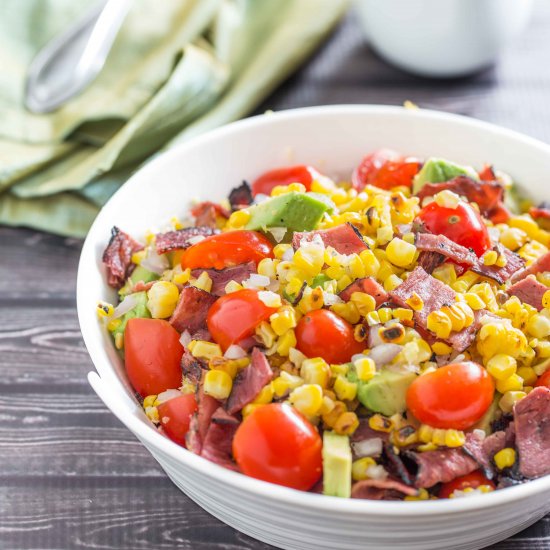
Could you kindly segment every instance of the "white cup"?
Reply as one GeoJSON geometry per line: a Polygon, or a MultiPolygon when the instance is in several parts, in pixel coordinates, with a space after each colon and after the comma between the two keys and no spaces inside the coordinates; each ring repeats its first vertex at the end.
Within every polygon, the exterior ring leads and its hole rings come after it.
{"type": "Polygon", "coordinates": [[[532,8],[532,0],[356,0],[356,8],[369,42],[380,55],[397,66],[411,72],[430,77],[454,77],[467,75],[484,68],[494,62],[503,48],[526,27],[532,8]]]}

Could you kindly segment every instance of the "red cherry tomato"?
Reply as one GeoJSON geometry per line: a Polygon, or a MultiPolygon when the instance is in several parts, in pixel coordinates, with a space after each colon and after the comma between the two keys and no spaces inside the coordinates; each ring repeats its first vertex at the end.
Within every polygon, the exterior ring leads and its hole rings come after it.
{"type": "Polygon", "coordinates": [[[537,381],[535,385],[535,387],[546,387],[550,388],[550,370],[540,376],[537,381]]]}
{"type": "Polygon", "coordinates": [[[273,256],[273,248],[269,240],[261,234],[255,231],[237,230],[208,237],[188,248],[183,254],[181,264],[183,269],[190,268],[190,269],[201,268],[206,269],[210,268],[221,269],[252,261],[258,264],[262,259],[273,256]]]}
{"type": "Polygon", "coordinates": [[[476,363],[468,361],[444,366],[435,371],[418,377],[409,387],[407,393],[407,407],[419,421],[435,428],[463,430],[473,426],[484,414],[491,404],[494,393],[494,383],[485,369],[476,363]]]}
{"type": "Polygon", "coordinates": [[[158,319],[133,318],[128,320],[124,334],[125,366],[129,380],[136,391],[142,396],[160,393],[168,389],[180,387],[182,380],[182,371],[180,363],[183,352],[183,347],[180,342],[180,335],[167,321],[158,319]]]}
{"type": "Polygon", "coordinates": [[[329,310],[320,309],[309,312],[299,321],[296,329],[297,349],[309,357],[322,357],[329,363],[344,363],[349,361],[354,354],[361,353],[365,348],[364,344],[356,341],[354,337],[354,329],[348,322],[329,310]]]}
{"type": "Polygon", "coordinates": [[[257,325],[263,321],[268,319],[277,309],[265,305],[258,297],[258,291],[251,289],[243,289],[221,297],[212,305],[208,313],[207,320],[208,329],[212,337],[225,351],[230,345],[235,344],[252,335],[257,325]]]}
{"type": "Polygon", "coordinates": [[[492,166],[486,164],[483,168],[478,174],[481,181],[496,181],[497,179],[496,175],[492,166]]]}
{"type": "Polygon", "coordinates": [[[489,485],[493,490],[496,488],[494,483],[484,476],[481,471],[478,470],[468,474],[457,478],[450,482],[442,484],[438,494],[439,498],[450,498],[450,497],[454,491],[458,490],[462,491],[467,488],[472,488],[474,489],[482,485],[489,485]]]}
{"type": "Polygon", "coordinates": [[[354,172],[352,176],[352,181],[354,188],[360,191],[367,185],[373,185],[380,188],[388,190],[397,186],[402,186],[411,187],[414,176],[418,173],[421,168],[421,163],[417,160],[413,158],[406,158],[393,151],[386,149],[380,149],[366,156],[354,172]]]}
{"type": "Polygon", "coordinates": [[[306,187],[306,191],[310,191],[311,184],[317,172],[313,168],[303,165],[295,165],[297,166],[279,168],[266,172],[253,182],[252,187],[252,192],[254,196],[261,194],[270,195],[274,187],[280,185],[288,185],[292,183],[301,183],[306,187]]]}
{"type": "Polygon", "coordinates": [[[435,201],[430,203],[419,212],[418,217],[423,223],[426,229],[431,233],[444,235],[456,243],[473,250],[476,255],[480,257],[490,248],[491,243],[488,231],[479,214],[468,204],[464,202],[460,202],[457,208],[449,208],[438,205],[435,201]]]}
{"type": "Polygon", "coordinates": [[[194,394],[186,394],[168,400],[158,405],[157,407],[160,423],[164,431],[168,437],[177,443],[185,446],[185,437],[188,431],[191,418],[193,413],[197,411],[197,403],[194,394]]]}
{"type": "Polygon", "coordinates": [[[311,423],[291,406],[287,404],[268,404],[257,408],[247,416],[237,430],[233,442],[233,455],[243,473],[255,478],[304,491],[311,489],[320,478],[322,471],[322,442],[318,433],[311,423]]]}

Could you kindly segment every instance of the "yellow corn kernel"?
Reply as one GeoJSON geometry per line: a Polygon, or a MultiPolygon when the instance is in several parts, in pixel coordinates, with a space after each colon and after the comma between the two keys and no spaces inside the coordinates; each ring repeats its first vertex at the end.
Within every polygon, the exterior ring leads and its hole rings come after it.
{"type": "Polygon", "coordinates": [[[345,271],[343,267],[339,265],[334,265],[336,266],[329,266],[329,267],[325,269],[324,273],[330,278],[334,280],[338,280],[342,278],[345,274],[345,271]]]}
{"type": "Polygon", "coordinates": [[[431,348],[435,354],[440,355],[445,355],[449,354],[453,351],[452,347],[442,342],[435,342],[431,347],[431,348]]]}
{"type": "Polygon", "coordinates": [[[498,267],[505,267],[507,264],[507,259],[505,255],[503,254],[499,254],[495,264],[498,267]]]}
{"type": "Polygon", "coordinates": [[[270,383],[265,386],[262,389],[252,402],[254,404],[266,404],[270,403],[273,399],[274,393],[273,387],[271,383],[270,383]]]}
{"type": "Polygon", "coordinates": [[[505,326],[500,323],[487,323],[481,327],[477,337],[477,346],[478,350],[483,357],[487,359],[498,353],[504,348],[509,355],[517,358],[521,353],[525,352],[527,345],[527,340],[524,334],[520,331],[512,327],[505,326]]]}
{"type": "Polygon", "coordinates": [[[294,330],[290,329],[286,333],[279,337],[276,346],[276,350],[279,355],[286,357],[288,357],[290,348],[295,348],[297,343],[297,342],[294,330]]]}
{"type": "Polygon", "coordinates": [[[358,279],[366,276],[366,271],[364,266],[358,254],[352,254],[349,260],[347,267],[349,274],[353,279],[358,279]]]}
{"type": "Polygon", "coordinates": [[[350,401],[356,398],[357,392],[357,383],[351,382],[345,377],[341,375],[338,375],[334,383],[334,390],[338,398],[343,401],[350,401]]]}
{"type": "Polygon", "coordinates": [[[153,423],[158,424],[160,421],[159,415],[157,407],[153,406],[147,406],[149,407],[144,407],[144,411],[146,415],[153,423]]]}
{"type": "Polygon", "coordinates": [[[232,293],[243,289],[244,287],[240,284],[235,281],[231,280],[226,285],[224,289],[227,295],[228,294],[232,293]]]}
{"type": "Polygon", "coordinates": [[[445,435],[445,446],[453,448],[456,447],[460,447],[464,445],[465,441],[465,435],[463,431],[452,429],[447,429],[445,435]]]}
{"type": "Polygon", "coordinates": [[[324,264],[324,247],[309,244],[311,245],[300,247],[295,253],[292,260],[295,266],[302,271],[309,277],[313,277],[319,274],[324,264]]]}
{"type": "Polygon", "coordinates": [[[433,311],[428,315],[427,320],[427,329],[435,333],[438,338],[444,339],[448,338],[451,332],[452,328],[452,323],[448,315],[447,315],[442,311],[433,311]]]}
{"type": "Polygon", "coordinates": [[[383,245],[391,241],[393,237],[393,228],[389,225],[385,225],[377,229],[376,237],[379,244],[383,245]]]}
{"type": "Polygon", "coordinates": [[[364,316],[368,313],[376,309],[376,302],[374,298],[370,295],[366,293],[362,292],[353,292],[350,298],[350,302],[354,303],[360,315],[364,316]]]}
{"type": "Polygon", "coordinates": [[[278,244],[274,247],[273,252],[275,258],[281,260],[286,251],[292,248],[290,244],[282,243],[283,244],[278,244]]]}
{"type": "Polygon", "coordinates": [[[502,397],[499,401],[499,408],[505,413],[511,413],[515,404],[526,396],[526,392],[522,391],[507,391],[502,397]]]}
{"type": "Polygon", "coordinates": [[[391,432],[390,441],[395,445],[399,447],[407,446],[416,443],[418,440],[418,436],[416,430],[412,426],[408,425],[404,425],[398,429],[391,432]]]}
{"type": "Polygon", "coordinates": [[[522,229],[505,226],[505,228],[501,231],[499,239],[501,244],[502,244],[510,250],[515,251],[525,244],[527,240],[527,235],[522,229]]]}
{"type": "Polygon", "coordinates": [[[444,429],[435,429],[433,430],[432,439],[432,443],[433,443],[439,446],[445,446],[446,442],[445,443],[446,430],[444,429]]]}
{"type": "Polygon", "coordinates": [[[511,448],[504,448],[495,454],[493,458],[494,462],[496,466],[499,470],[503,470],[507,468],[511,468],[514,464],[516,460],[516,453],[515,449],[511,448]]]}
{"type": "Polygon", "coordinates": [[[463,329],[466,325],[466,317],[462,310],[455,307],[458,304],[454,304],[451,306],[445,306],[441,308],[440,312],[446,315],[450,319],[451,323],[452,331],[459,331],[463,329]]]}
{"type": "Polygon", "coordinates": [[[507,221],[508,225],[513,228],[518,228],[525,232],[530,238],[535,238],[539,230],[539,225],[527,214],[523,214],[525,215],[513,216],[507,221]]]}
{"type": "Polygon", "coordinates": [[[384,280],[384,285],[383,283],[384,289],[388,292],[389,292],[393,290],[399,286],[403,281],[400,277],[394,274],[392,274],[384,280]]]}
{"type": "Polygon", "coordinates": [[[296,315],[295,310],[291,307],[286,306],[281,308],[275,313],[270,316],[270,323],[271,327],[276,335],[281,336],[288,330],[296,327],[297,323],[296,315]]]}
{"type": "Polygon", "coordinates": [[[537,355],[538,357],[545,358],[549,358],[550,356],[550,342],[546,341],[539,341],[536,347],[537,355]]]}
{"type": "Polygon", "coordinates": [[[203,387],[205,394],[209,395],[219,400],[228,398],[231,392],[233,382],[230,376],[226,372],[219,370],[208,370],[204,377],[204,383],[203,387]]]}
{"type": "Polygon", "coordinates": [[[223,356],[223,354],[219,345],[211,342],[199,340],[192,340],[188,346],[188,348],[191,352],[194,357],[203,358],[209,360],[215,357],[223,356]]]}
{"type": "Polygon", "coordinates": [[[246,405],[242,409],[241,413],[244,420],[247,417],[258,408],[263,406],[263,404],[257,403],[250,403],[246,405]]]}
{"type": "Polygon", "coordinates": [[[220,370],[225,372],[233,379],[234,379],[239,369],[237,361],[233,360],[226,359],[223,357],[217,356],[219,357],[212,357],[209,361],[209,368],[213,370],[220,370]]]}
{"type": "Polygon", "coordinates": [[[430,441],[430,442],[419,445],[417,448],[419,452],[424,452],[433,451],[438,449],[437,445],[430,441]]]}
{"type": "Polygon", "coordinates": [[[280,261],[269,258],[264,258],[259,262],[257,270],[258,274],[269,277],[272,279],[275,279],[277,275],[276,269],[280,261]]]}
{"type": "Polygon", "coordinates": [[[191,285],[201,290],[208,292],[210,292],[212,288],[212,281],[210,277],[206,271],[203,271],[200,275],[196,280],[190,282],[191,285]]]}
{"type": "Polygon", "coordinates": [[[404,500],[407,501],[422,501],[429,500],[432,498],[427,490],[423,488],[421,488],[420,490],[419,488],[417,495],[413,496],[405,496],[404,500]]]}
{"type": "Polygon", "coordinates": [[[347,408],[345,404],[340,401],[336,401],[333,406],[331,410],[327,413],[323,413],[322,416],[323,421],[327,426],[332,428],[335,424],[341,415],[346,412],[347,408]]]}
{"type": "Polygon", "coordinates": [[[146,397],[145,397],[143,401],[143,408],[146,409],[146,408],[154,406],[157,399],[157,395],[150,395],[146,397]]]}
{"type": "Polygon", "coordinates": [[[289,398],[290,403],[301,413],[309,417],[317,415],[319,413],[323,403],[323,391],[320,385],[313,384],[305,384],[296,388],[290,393],[289,398]]]}
{"type": "Polygon", "coordinates": [[[435,429],[430,426],[425,424],[422,424],[419,428],[417,432],[418,439],[422,442],[427,444],[432,442],[433,434],[434,430],[435,429]]]}
{"type": "Polygon", "coordinates": [[[449,190],[443,190],[433,196],[433,200],[440,206],[451,209],[456,209],[459,204],[461,200],[459,196],[455,193],[449,190]]]}
{"type": "Polygon", "coordinates": [[[515,358],[506,354],[497,354],[487,361],[486,366],[487,370],[491,376],[497,380],[501,380],[503,381],[508,379],[516,373],[517,363],[515,358]]]}
{"type": "Polygon", "coordinates": [[[530,334],[539,339],[543,339],[550,335],[550,319],[543,315],[537,313],[532,316],[528,321],[527,326],[527,330],[530,334]]]}
{"type": "Polygon", "coordinates": [[[355,303],[351,302],[335,304],[329,309],[353,325],[359,322],[361,316],[355,304],[355,303]]]}
{"type": "Polygon", "coordinates": [[[304,291],[301,299],[298,306],[301,313],[307,313],[311,311],[317,310],[322,308],[324,304],[324,298],[323,291],[321,287],[312,288],[306,287],[304,291]]]}
{"type": "Polygon", "coordinates": [[[295,348],[290,348],[289,353],[289,360],[297,367],[301,367],[301,366],[303,362],[307,357],[301,352],[295,348]]]}
{"type": "Polygon", "coordinates": [[[331,370],[329,365],[324,359],[317,357],[318,358],[305,359],[302,363],[300,371],[300,375],[307,384],[314,384],[319,386],[324,389],[327,388],[331,375],[331,370]]]}
{"type": "Polygon", "coordinates": [[[535,371],[532,367],[528,366],[521,366],[517,371],[518,376],[522,378],[524,386],[534,386],[537,380],[537,375],[535,371]]]}
{"type": "Polygon", "coordinates": [[[374,311],[369,313],[365,316],[365,320],[369,326],[374,326],[381,323],[380,318],[377,311],[374,311]]]}
{"type": "Polygon", "coordinates": [[[405,267],[411,264],[414,260],[416,252],[416,246],[405,241],[395,236],[389,243],[386,248],[387,257],[390,262],[400,267],[405,267]]]}
{"type": "Polygon", "coordinates": [[[354,365],[357,376],[360,381],[365,382],[371,380],[375,376],[376,372],[376,366],[373,360],[367,357],[362,357],[364,358],[359,359],[354,362],[354,365]]]}
{"type": "Polygon", "coordinates": [[[337,290],[340,291],[344,290],[345,288],[349,286],[352,282],[351,278],[346,274],[345,274],[337,280],[337,290]]]}
{"type": "Polygon", "coordinates": [[[432,273],[432,276],[450,286],[457,281],[457,277],[454,265],[446,263],[440,266],[436,267],[432,273]]]}
{"type": "Polygon", "coordinates": [[[406,300],[407,305],[412,309],[415,311],[420,311],[423,309],[424,305],[422,298],[415,292],[413,292],[411,296],[406,300]]]}
{"type": "Polygon", "coordinates": [[[353,434],[359,425],[359,421],[357,416],[355,412],[350,411],[346,411],[338,417],[333,427],[334,431],[340,435],[349,435],[353,434]]]}
{"type": "Polygon", "coordinates": [[[323,415],[330,413],[333,409],[335,405],[333,400],[325,394],[323,397],[323,403],[320,410],[320,414],[323,415]]]}
{"type": "Polygon", "coordinates": [[[374,459],[370,457],[364,457],[357,460],[352,463],[352,477],[354,481],[359,481],[364,480],[369,478],[367,472],[369,468],[377,465],[374,459]]]}
{"type": "Polygon", "coordinates": [[[177,273],[175,272],[176,270],[174,269],[174,273],[172,279],[172,281],[176,284],[185,284],[190,281],[191,275],[191,270],[189,268],[177,273]]]}
{"type": "Polygon", "coordinates": [[[96,310],[99,318],[107,318],[112,316],[114,312],[114,306],[111,304],[104,302],[98,302],[97,305],[96,310]]]}
{"type": "Polygon", "coordinates": [[[365,325],[361,324],[359,324],[355,326],[354,331],[354,339],[359,342],[361,342],[365,341],[368,335],[368,331],[365,325]]]}
{"type": "Polygon", "coordinates": [[[542,300],[542,304],[544,308],[549,309],[550,309],[550,290],[547,290],[544,294],[542,300]]]}
{"type": "Polygon", "coordinates": [[[468,292],[463,295],[465,300],[468,305],[472,310],[477,311],[485,308],[485,303],[480,296],[474,293],[468,292]]]}
{"type": "Polygon", "coordinates": [[[161,318],[161,319],[170,317],[174,311],[179,298],[179,290],[175,284],[167,281],[157,281],[152,286],[147,293],[147,306],[153,318],[161,318]]]}
{"type": "Polygon", "coordinates": [[[392,421],[388,418],[380,414],[375,414],[369,418],[368,422],[370,428],[376,431],[385,432],[383,433],[388,433],[392,430],[393,426],[392,421]]]}
{"type": "Polygon", "coordinates": [[[376,276],[380,267],[380,263],[374,254],[370,249],[362,251],[359,255],[365,269],[365,276],[376,276]]]}
{"type": "Polygon", "coordinates": [[[485,266],[494,266],[498,258],[498,254],[497,252],[493,250],[489,250],[482,256],[482,260],[485,266]]]}
{"type": "Polygon", "coordinates": [[[506,379],[502,380],[496,380],[496,387],[499,392],[503,394],[510,391],[521,391],[523,388],[523,379],[519,376],[517,374],[513,374],[513,375],[506,379]]]}
{"type": "Polygon", "coordinates": [[[227,226],[230,228],[235,229],[244,227],[248,222],[250,220],[251,216],[250,212],[244,209],[242,210],[238,210],[232,213],[228,221],[227,222],[227,226]]]}
{"type": "Polygon", "coordinates": [[[346,362],[342,364],[334,364],[330,365],[332,376],[336,377],[340,375],[345,377],[349,371],[349,366],[346,362]]]}
{"type": "Polygon", "coordinates": [[[255,335],[261,342],[265,347],[270,348],[275,343],[276,339],[276,335],[269,323],[262,321],[255,329],[255,335]]]}
{"type": "Polygon", "coordinates": [[[292,183],[288,185],[278,185],[273,188],[271,192],[272,197],[283,195],[292,192],[305,193],[306,189],[304,185],[300,183],[296,182],[297,183],[292,183]]]}
{"type": "Polygon", "coordinates": [[[122,320],[119,318],[115,319],[113,319],[108,322],[107,327],[107,328],[109,332],[113,332],[122,324],[122,320]]]}
{"type": "Polygon", "coordinates": [[[298,296],[301,290],[304,285],[303,281],[296,277],[292,277],[289,281],[285,288],[285,292],[290,296],[298,296]]]}

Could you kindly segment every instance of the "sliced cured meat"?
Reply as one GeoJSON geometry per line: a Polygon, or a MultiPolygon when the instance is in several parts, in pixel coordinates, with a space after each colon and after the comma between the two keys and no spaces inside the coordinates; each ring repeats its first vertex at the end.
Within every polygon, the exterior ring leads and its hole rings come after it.
{"type": "Polygon", "coordinates": [[[532,264],[528,267],[517,272],[511,277],[511,281],[514,283],[519,281],[523,279],[532,274],[534,275],[545,272],[550,271],[550,252],[548,252],[539,258],[532,264]]]}
{"type": "Polygon", "coordinates": [[[238,472],[238,468],[233,459],[232,452],[232,444],[234,436],[239,424],[238,419],[229,415],[220,406],[213,414],[211,418],[211,423],[208,429],[202,445],[201,456],[219,465],[238,472]]]}
{"type": "Polygon", "coordinates": [[[207,237],[219,233],[219,230],[208,227],[191,227],[157,234],[155,237],[155,244],[157,253],[162,254],[174,250],[181,249],[185,249],[191,246],[195,237],[202,236],[207,237]]]}
{"type": "Polygon", "coordinates": [[[211,305],[216,301],[216,297],[205,291],[192,286],[186,286],[181,291],[177,305],[169,321],[172,326],[180,332],[187,331],[192,334],[201,329],[206,328],[206,318],[211,305]]]}
{"type": "Polygon", "coordinates": [[[534,478],[550,474],[550,389],[543,387],[538,387],[533,390],[523,399],[514,406],[514,421],[516,437],[516,444],[519,456],[519,473],[528,478],[534,478]]]}
{"type": "Polygon", "coordinates": [[[209,201],[205,201],[198,204],[191,209],[191,213],[195,218],[195,227],[209,227],[213,229],[217,228],[217,217],[219,216],[228,219],[231,214],[219,204],[209,201]]]}
{"type": "Polygon", "coordinates": [[[504,267],[499,267],[495,265],[489,266],[485,265],[481,259],[477,261],[475,265],[471,267],[471,270],[485,277],[493,279],[500,284],[504,283],[523,268],[525,263],[523,259],[518,255],[503,246],[502,251],[506,258],[507,262],[504,267]]]}
{"type": "Polygon", "coordinates": [[[351,299],[351,295],[355,292],[362,292],[370,295],[375,299],[377,307],[388,301],[389,295],[380,284],[374,279],[370,277],[364,277],[356,280],[341,291],[339,295],[344,301],[348,301],[351,299]]]}
{"type": "Polygon", "coordinates": [[[215,296],[222,296],[226,294],[225,287],[229,281],[234,281],[240,284],[252,274],[257,272],[256,266],[254,262],[249,262],[247,263],[219,270],[215,269],[201,269],[201,268],[192,270],[191,275],[196,278],[200,276],[202,272],[206,271],[212,281],[212,287],[210,292],[215,296]]]}
{"type": "Polygon", "coordinates": [[[351,498],[359,499],[380,500],[401,500],[406,496],[415,496],[418,492],[415,488],[408,486],[398,481],[389,479],[383,480],[368,479],[356,482],[352,487],[351,494],[351,498]]]}
{"type": "Polygon", "coordinates": [[[181,363],[183,377],[188,379],[191,383],[197,384],[200,382],[203,372],[207,367],[205,363],[201,360],[195,357],[185,348],[182,356],[181,363]]]}
{"type": "Polygon", "coordinates": [[[220,407],[220,403],[213,397],[205,394],[203,388],[204,372],[196,393],[197,407],[197,412],[193,414],[188,431],[186,435],[186,445],[189,450],[196,454],[201,454],[203,443],[210,426],[212,417],[215,411],[220,407]]]}
{"type": "Polygon", "coordinates": [[[539,282],[533,274],[521,280],[513,285],[507,290],[508,294],[518,297],[522,301],[534,307],[539,311],[543,308],[542,300],[543,300],[544,293],[550,289],[545,285],[539,282]]]}
{"type": "Polygon", "coordinates": [[[251,188],[249,184],[244,180],[241,185],[232,189],[228,197],[231,208],[233,211],[242,209],[252,204],[253,198],[251,188]]]}
{"type": "Polygon", "coordinates": [[[476,255],[469,249],[456,243],[443,235],[436,235],[429,233],[417,233],[415,237],[415,244],[416,248],[422,251],[437,253],[442,255],[456,263],[466,265],[474,265],[477,261],[476,255]]]}
{"type": "Polygon", "coordinates": [[[458,332],[452,332],[446,340],[453,348],[456,352],[461,352],[467,349],[473,342],[480,327],[480,319],[486,314],[486,310],[481,310],[477,311],[474,311],[474,322],[469,326],[458,332]]]}
{"type": "Polygon", "coordinates": [[[234,381],[232,390],[226,404],[226,411],[230,414],[235,414],[245,406],[253,401],[265,385],[271,381],[273,377],[273,372],[265,356],[258,348],[253,348],[251,358],[251,363],[238,373],[234,381]]]}
{"type": "Polygon", "coordinates": [[[131,261],[132,255],[136,252],[142,250],[143,246],[117,227],[113,226],[109,242],[103,253],[102,260],[107,269],[107,281],[110,286],[117,289],[122,287],[135,266],[131,261]]]}
{"type": "Polygon", "coordinates": [[[441,254],[436,252],[432,252],[422,251],[419,255],[417,259],[417,265],[423,268],[428,274],[432,274],[433,271],[445,261],[445,256],[441,254]]]}
{"type": "Polygon", "coordinates": [[[319,235],[325,246],[334,248],[338,253],[346,255],[358,253],[368,248],[359,231],[350,223],[346,223],[329,229],[307,232],[298,232],[294,233],[292,243],[294,250],[298,249],[302,240],[308,242],[312,241],[315,236],[319,235]]]}

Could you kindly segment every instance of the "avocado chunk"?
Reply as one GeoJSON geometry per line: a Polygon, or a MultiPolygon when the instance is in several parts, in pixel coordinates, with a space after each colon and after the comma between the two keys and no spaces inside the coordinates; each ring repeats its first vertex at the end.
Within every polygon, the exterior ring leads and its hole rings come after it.
{"type": "Polygon", "coordinates": [[[138,265],[134,270],[124,285],[119,291],[119,295],[123,297],[131,293],[132,288],[140,281],[146,283],[157,280],[159,277],[159,275],[144,268],[138,265]]]}
{"type": "Polygon", "coordinates": [[[112,332],[113,339],[119,334],[123,334],[127,323],[129,319],[136,318],[150,318],[151,315],[147,307],[147,293],[144,291],[133,294],[137,300],[136,306],[127,312],[120,318],[121,322],[112,332]]]}
{"type": "Polygon", "coordinates": [[[315,276],[312,281],[311,287],[314,288],[319,287],[323,287],[326,282],[330,280],[330,277],[322,273],[315,276]]]}
{"type": "Polygon", "coordinates": [[[408,388],[416,378],[416,374],[412,372],[399,373],[386,370],[378,373],[369,382],[359,382],[357,397],[362,404],[372,411],[381,413],[386,416],[390,416],[397,413],[403,413],[406,409],[406,396],[408,388]]]}
{"type": "Polygon", "coordinates": [[[290,230],[289,235],[293,231],[308,231],[314,229],[323,216],[330,208],[328,204],[308,194],[295,192],[291,192],[279,196],[273,197],[248,209],[251,217],[245,228],[251,230],[264,230],[270,227],[285,227],[290,230]]]}
{"type": "Polygon", "coordinates": [[[491,404],[484,415],[472,428],[472,430],[477,429],[483,430],[487,434],[485,435],[490,435],[492,431],[491,428],[493,421],[497,419],[501,414],[500,408],[497,406],[500,400],[500,396],[494,398],[491,404]]]}
{"type": "Polygon", "coordinates": [[[339,435],[334,432],[325,431],[323,435],[323,448],[322,452],[323,468],[323,494],[330,496],[349,498],[351,494],[351,481],[352,455],[349,437],[344,435],[339,435]]]}
{"type": "Polygon", "coordinates": [[[471,178],[477,181],[479,179],[478,175],[474,169],[468,166],[462,166],[441,158],[429,158],[424,164],[422,168],[414,178],[413,183],[413,194],[417,194],[426,183],[436,183],[447,182],[455,177],[463,175],[471,178]]]}

